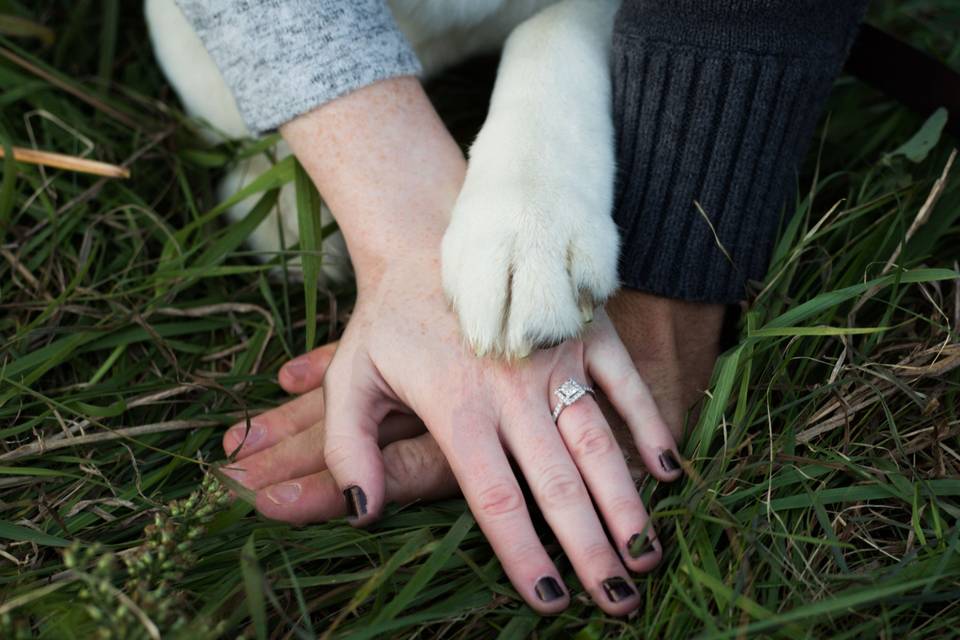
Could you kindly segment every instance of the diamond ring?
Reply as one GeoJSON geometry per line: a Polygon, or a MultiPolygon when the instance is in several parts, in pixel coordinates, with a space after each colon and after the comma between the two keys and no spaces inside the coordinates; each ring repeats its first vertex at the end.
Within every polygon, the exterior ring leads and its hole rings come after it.
{"type": "Polygon", "coordinates": [[[559,399],[552,412],[552,416],[555,423],[556,423],[561,412],[567,407],[573,404],[587,394],[595,395],[594,390],[581,384],[572,378],[569,378],[554,390],[554,394],[559,399]]]}

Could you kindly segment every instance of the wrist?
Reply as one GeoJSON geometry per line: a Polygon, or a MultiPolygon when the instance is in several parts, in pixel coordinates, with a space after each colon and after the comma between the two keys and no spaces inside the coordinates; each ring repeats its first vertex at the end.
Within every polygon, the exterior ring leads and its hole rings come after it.
{"type": "Polygon", "coordinates": [[[281,133],[319,190],[344,235],[361,286],[397,261],[437,259],[450,213],[463,181],[466,163],[461,151],[443,125],[416,79],[406,77],[381,81],[330,102],[282,126],[281,133]]]}
{"type": "Polygon", "coordinates": [[[718,352],[726,305],[696,302],[667,298],[632,289],[621,289],[607,305],[607,310],[622,339],[636,359],[640,357],[652,360],[684,360],[702,352],[714,355],[718,352]]]}

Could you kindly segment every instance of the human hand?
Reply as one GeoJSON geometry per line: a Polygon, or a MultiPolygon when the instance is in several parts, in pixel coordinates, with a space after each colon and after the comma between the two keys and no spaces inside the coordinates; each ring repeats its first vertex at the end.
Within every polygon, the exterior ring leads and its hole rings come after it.
{"type": "MultiPolygon", "coordinates": [[[[257,491],[257,506],[266,516],[291,522],[320,521],[345,515],[344,503],[322,459],[323,408],[320,387],[336,346],[336,342],[305,354],[283,365],[278,376],[281,386],[289,393],[308,394],[308,400],[296,400],[252,420],[269,432],[257,443],[249,442],[240,450],[238,460],[275,446],[279,448],[251,462],[245,483],[257,491]],[[319,474],[321,489],[304,488],[298,501],[281,505],[263,495],[271,483],[294,479],[289,469],[303,469],[305,464],[312,474],[319,474]],[[316,429],[311,436],[287,445],[292,436],[310,428],[316,429]],[[274,469],[284,470],[278,477],[274,469]]],[[[650,389],[661,414],[678,441],[683,438],[684,417],[702,396],[719,352],[725,306],[672,300],[625,288],[612,299],[606,310],[638,370],[650,389]]],[[[402,434],[411,441],[404,441],[394,425],[405,420],[397,415],[381,428],[380,445],[398,442],[397,446],[384,449],[388,501],[446,498],[459,492],[445,459],[420,421],[409,417],[410,431],[402,434]]],[[[237,448],[246,426],[239,425],[223,439],[227,455],[237,448]]],[[[600,399],[616,435],[623,434],[621,420],[603,398],[600,399]]],[[[623,452],[628,455],[633,445],[623,442],[623,452]]]]}
{"type": "Polygon", "coordinates": [[[696,422],[696,405],[707,389],[716,359],[720,352],[721,335],[726,311],[726,305],[691,302],[665,298],[634,290],[621,289],[607,305],[607,312],[641,376],[647,381],[661,414],[678,442],[682,441],[685,419],[690,411],[688,423],[696,422]]]}
{"type": "Polygon", "coordinates": [[[436,259],[411,257],[384,270],[375,286],[359,292],[357,305],[325,378],[326,424],[324,452],[327,464],[351,505],[356,525],[372,522],[386,501],[384,464],[379,447],[377,426],[390,412],[409,408],[423,419],[449,463],[472,510],[518,592],[535,609],[546,614],[559,611],[569,603],[557,570],[538,540],[508,456],[515,459],[536,500],[586,589],[603,609],[614,615],[626,614],[640,603],[627,570],[648,571],[658,564],[662,550],[613,435],[594,401],[588,396],[562,411],[557,426],[551,422],[552,390],[569,377],[589,384],[588,374],[607,395],[632,431],[640,458],[655,477],[667,481],[679,478],[676,448],[667,427],[605,314],[599,313],[583,341],[572,341],[513,364],[473,357],[463,346],[456,320],[442,298],[436,259]],[[649,537],[650,544],[635,556],[628,550],[637,535],[649,537]],[[611,546],[600,520],[605,523],[615,544],[611,546]]]}
{"type": "MultiPolygon", "coordinates": [[[[279,382],[286,391],[303,395],[250,419],[249,429],[245,420],[226,431],[222,441],[225,454],[235,459],[223,468],[224,473],[255,493],[255,508],[266,517],[295,524],[325,521],[346,515],[346,507],[340,490],[326,467],[323,456],[324,416],[322,381],[337,345],[332,342],[288,362],[280,371],[279,382]]],[[[459,489],[446,461],[433,439],[416,417],[406,414],[391,414],[380,426],[379,443],[383,450],[387,501],[403,503],[424,500],[435,500],[458,495],[459,489]]]]}

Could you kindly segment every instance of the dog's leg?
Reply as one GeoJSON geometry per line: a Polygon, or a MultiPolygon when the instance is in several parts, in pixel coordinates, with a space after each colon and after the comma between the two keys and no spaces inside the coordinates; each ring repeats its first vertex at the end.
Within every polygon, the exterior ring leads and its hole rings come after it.
{"type": "Polygon", "coordinates": [[[538,346],[553,344],[578,334],[596,304],[602,304],[617,288],[618,233],[611,218],[614,172],[613,137],[608,59],[613,17],[620,2],[608,0],[565,0],[531,17],[512,33],[505,46],[487,120],[472,147],[466,179],[443,242],[442,260],[444,289],[459,316],[464,335],[476,352],[522,357],[538,346]]]}
{"type": "MultiPolygon", "coordinates": [[[[202,42],[174,0],[145,0],[144,13],[155,56],[168,81],[175,90],[189,115],[204,121],[229,139],[245,138],[250,136],[236,103],[227,85],[213,59],[206,50],[202,42]]],[[[219,141],[213,131],[202,131],[203,135],[211,142],[219,141]]]]}

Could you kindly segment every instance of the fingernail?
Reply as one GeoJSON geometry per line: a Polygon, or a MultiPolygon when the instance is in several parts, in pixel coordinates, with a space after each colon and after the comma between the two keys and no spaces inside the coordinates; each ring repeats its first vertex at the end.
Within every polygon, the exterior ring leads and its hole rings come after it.
{"type": "Polygon", "coordinates": [[[283,366],[283,370],[296,381],[302,381],[307,374],[311,366],[309,359],[303,356],[301,356],[290,361],[283,366]]]}
{"type": "Polygon", "coordinates": [[[660,463],[664,470],[668,472],[672,472],[682,469],[674,456],[673,452],[669,450],[663,450],[659,456],[660,463]]]}
{"type": "Polygon", "coordinates": [[[364,491],[358,486],[354,485],[349,487],[343,491],[346,504],[347,516],[354,518],[366,515],[367,511],[367,501],[364,491]]]}
{"type": "Polygon", "coordinates": [[[629,540],[627,544],[627,550],[631,557],[638,558],[654,550],[654,547],[652,541],[646,533],[635,533],[629,540]]]}
{"type": "Polygon", "coordinates": [[[538,580],[535,586],[535,592],[540,600],[546,602],[550,602],[564,597],[564,592],[557,580],[550,576],[546,576],[538,580]]]}
{"type": "Polygon", "coordinates": [[[298,500],[301,494],[302,488],[300,484],[296,482],[289,482],[272,486],[266,489],[266,494],[268,498],[276,504],[281,505],[290,504],[298,500]]]}
{"type": "Polygon", "coordinates": [[[245,469],[233,467],[223,467],[222,472],[227,476],[238,483],[245,486],[244,481],[246,473],[245,469]]]}
{"type": "Polygon", "coordinates": [[[266,428],[261,424],[257,422],[251,422],[248,430],[246,424],[236,425],[229,430],[227,436],[231,443],[230,449],[236,449],[242,443],[244,447],[251,447],[261,440],[262,440],[266,433],[266,428]]]}
{"type": "Polygon", "coordinates": [[[604,581],[602,584],[604,591],[609,600],[613,602],[619,602],[633,596],[637,593],[634,587],[621,577],[613,577],[604,581]]]}

